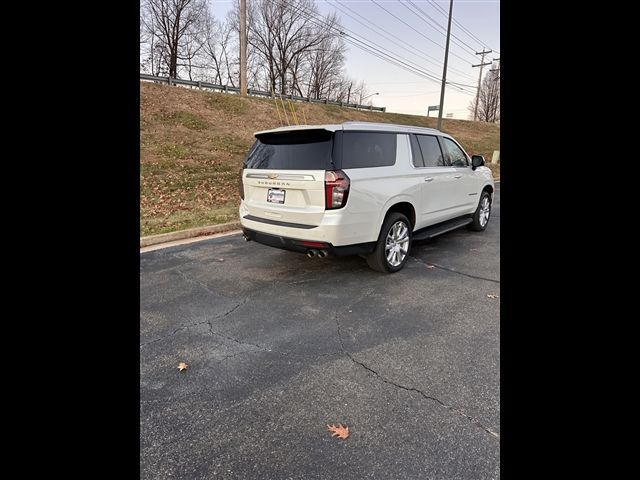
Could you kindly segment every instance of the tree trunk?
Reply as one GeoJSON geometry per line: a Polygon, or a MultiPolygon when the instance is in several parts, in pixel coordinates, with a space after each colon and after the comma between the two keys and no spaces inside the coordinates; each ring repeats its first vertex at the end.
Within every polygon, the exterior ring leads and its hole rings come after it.
{"type": "Polygon", "coordinates": [[[172,51],[170,55],[170,63],[169,76],[172,78],[177,78],[177,56],[176,52],[172,51]]]}

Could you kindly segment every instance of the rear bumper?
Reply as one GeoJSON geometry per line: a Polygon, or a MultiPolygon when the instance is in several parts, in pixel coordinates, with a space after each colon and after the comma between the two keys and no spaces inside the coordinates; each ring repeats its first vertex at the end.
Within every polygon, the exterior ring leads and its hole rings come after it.
{"type": "Polygon", "coordinates": [[[280,216],[270,215],[266,212],[258,208],[248,208],[243,200],[239,209],[240,222],[242,227],[259,232],[279,237],[329,243],[335,246],[349,246],[369,242],[377,242],[379,230],[371,220],[370,212],[353,213],[348,208],[324,211],[320,220],[314,216],[314,221],[305,220],[305,216],[289,217],[284,219],[280,216]],[[291,218],[296,218],[295,223],[291,218]]]}
{"type": "Polygon", "coordinates": [[[322,242],[327,246],[308,246],[302,244],[308,240],[302,239],[294,238],[260,232],[243,226],[242,230],[246,238],[268,246],[301,253],[305,253],[311,249],[327,251],[330,255],[339,256],[366,254],[373,252],[375,246],[375,242],[371,242],[344,246],[334,246],[328,242],[322,242]]]}

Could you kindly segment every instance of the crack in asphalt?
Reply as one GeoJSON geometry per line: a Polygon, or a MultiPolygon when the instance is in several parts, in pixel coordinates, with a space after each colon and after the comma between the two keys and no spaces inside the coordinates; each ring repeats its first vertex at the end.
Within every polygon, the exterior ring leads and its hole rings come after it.
{"type": "MultiPolygon", "coordinates": [[[[249,302],[251,295],[249,295],[225,312],[210,319],[200,322],[180,326],[172,331],[171,333],[160,338],[156,339],[140,344],[141,347],[164,340],[174,335],[181,330],[205,324],[209,325],[209,334],[217,336],[234,342],[242,346],[249,346],[254,347],[261,351],[269,353],[275,353],[283,356],[292,357],[308,357],[319,358],[329,356],[338,355],[342,352],[330,352],[322,354],[309,355],[305,354],[299,354],[288,352],[283,352],[267,348],[267,347],[249,342],[246,342],[213,330],[213,321],[226,317],[245,304],[249,302]]],[[[215,292],[211,291],[205,284],[188,276],[178,267],[174,268],[184,280],[190,283],[196,284],[212,295],[216,296],[215,292]]],[[[272,286],[273,287],[286,282],[283,279],[274,283],[272,286]]]]}
{"type": "Polygon", "coordinates": [[[485,277],[478,276],[462,272],[434,263],[428,263],[414,256],[409,257],[420,263],[428,266],[432,266],[442,270],[446,271],[471,278],[487,281],[495,283],[500,284],[500,280],[497,280],[485,277]]]}
{"type": "MultiPolygon", "coordinates": [[[[275,353],[283,356],[292,357],[308,357],[319,358],[329,356],[338,355],[342,352],[331,352],[320,354],[300,354],[289,352],[284,352],[272,349],[262,345],[244,341],[217,331],[213,331],[213,321],[226,317],[250,300],[247,297],[225,312],[210,319],[200,322],[180,326],[172,331],[171,333],[159,338],[140,344],[140,348],[169,338],[182,330],[196,326],[208,324],[209,328],[209,335],[216,336],[231,341],[239,345],[257,348],[255,351],[261,351],[269,353],[275,353]]],[[[237,355],[235,354],[223,359],[224,360],[237,355]]]]}
{"type": "Polygon", "coordinates": [[[248,297],[247,297],[235,305],[229,310],[210,319],[200,322],[184,325],[181,326],[175,329],[169,334],[159,338],[140,344],[140,348],[141,347],[164,340],[174,335],[178,332],[185,329],[205,324],[209,324],[210,329],[211,331],[213,321],[228,316],[241,306],[248,302],[248,297]]]}
{"type": "Polygon", "coordinates": [[[343,352],[352,362],[360,366],[369,372],[370,372],[385,383],[406,391],[419,393],[424,398],[435,402],[442,407],[465,418],[486,432],[499,440],[500,438],[500,434],[492,430],[492,429],[461,410],[452,406],[446,404],[437,398],[426,394],[426,393],[421,390],[414,387],[408,387],[392,381],[386,378],[370,367],[354,358],[352,354],[345,348],[343,343],[339,319],[339,313],[336,311],[335,318],[339,341],[343,352]]]}
{"type": "Polygon", "coordinates": [[[193,323],[194,324],[183,325],[175,329],[169,334],[140,344],[139,347],[141,348],[151,344],[159,342],[164,340],[174,335],[181,330],[200,325],[208,322],[203,320],[203,322],[193,323]]]}

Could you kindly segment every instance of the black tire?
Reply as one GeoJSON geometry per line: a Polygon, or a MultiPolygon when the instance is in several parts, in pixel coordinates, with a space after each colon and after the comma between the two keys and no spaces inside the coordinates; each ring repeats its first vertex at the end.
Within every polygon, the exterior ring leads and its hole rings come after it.
{"type": "Polygon", "coordinates": [[[375,250],[366,257],[368,265],[374,270],[385,273],[394,273],[402,269],[408,260],[411,246],[412,236],[412,230],[410,222],[405,215],[397,212],[389,213],[382,226],[375,250]],[[407,229],[408,241],[406,252],[401,262],[397,265],[392,265],[387,259],[385,250],[387,238],[391,230],[398,222],[402,222],[407,229]]]}
{"type": "Polygon", "coordinates": [[[491,211],[491,195],[485,190],[481,194],[478,206],[472,218],[473,221],[468,225],[468,229],[475,231],[484,231],[486,228],[489,222],[491,211]],[[488,210],[486,218],[483,225],[483,219],[482,215],[484,200],[487,199],[488,205],[488,210]]]}

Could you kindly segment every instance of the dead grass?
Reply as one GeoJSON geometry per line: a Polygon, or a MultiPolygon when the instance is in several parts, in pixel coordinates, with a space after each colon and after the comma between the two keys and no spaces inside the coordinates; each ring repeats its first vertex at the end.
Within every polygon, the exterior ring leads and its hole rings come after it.
{"type": "MultiPolygon", "coordinates": [[[[277,127],[281,125],[273,100],[264,98],[244,98],[231,94],[202,92],[198,90],[140,82],[140,137],[141,141],[140,176],[141,195],[140,200],[141,236],[236,220],[239,203],[238,188],[238,176],[244,156],[253,142],[253,132],[277,127]]],[[[370,121],[436,127],[436,119],[410,115],[361,111],[334,106],[293,102],[299,122],[305,117],[307,124],[341,123],[345,121],[370,121]]],[[[458,139],[469,153],[483,154],[489,163],[493,152],[499,149],[499,126],[460,120],[443,120],[443,130],[458,139]]],[[[495,177],[499,176],[499,166],[491,166],[495,177]]],[[[292,123],[292,116],[287,104],[287,116],[292,123]]]]}

